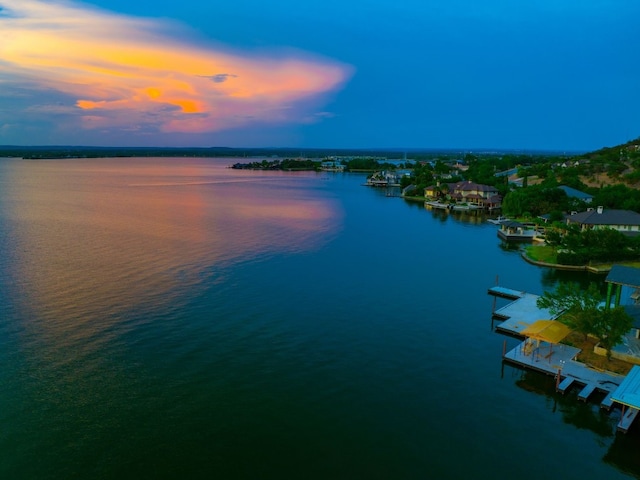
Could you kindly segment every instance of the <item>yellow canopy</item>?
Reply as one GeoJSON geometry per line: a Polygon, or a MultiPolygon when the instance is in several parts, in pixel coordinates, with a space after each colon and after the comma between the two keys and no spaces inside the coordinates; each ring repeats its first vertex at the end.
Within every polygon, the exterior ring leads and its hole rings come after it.
{"type": "Polygon", "coordinates": [[[568,335],[571,331],[568,327],[560,322],[552,320],[538,320],[521,331],[521,334],[530,338],[551,343],[558,343],[568,335]]]}

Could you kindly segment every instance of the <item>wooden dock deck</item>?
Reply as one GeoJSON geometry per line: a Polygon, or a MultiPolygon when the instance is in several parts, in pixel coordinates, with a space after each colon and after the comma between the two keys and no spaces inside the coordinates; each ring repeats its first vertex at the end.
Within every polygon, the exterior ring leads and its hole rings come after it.
{"type": "Polygon", "coordinates": [[[575,380],[575,378],[568,376],[561,381],[556,389],[559,392],[564,394],[567,390],[573,383],[575,380]]]}
{"type": "Polygon", "coordinates": [[[525,296],[525,292],[520,291],[504,287],[495,286],[488,289],[488,294],[498,297],[503,298],[514,300],[521,298],[525,296]]]}
{"type": "Polygon", "coordinates": [[[610,392],[602,401],[600,405],[600,407],[606,409],[606,410],[610,410],[613,405],[613,397],[612,399],[613,392],[610,392]]]}
{"type": "Polygon", "coordinates": [[[538,295],[507,289],[500,287],[493,287],[489,289],[489,294],[503,298],[511,299],[515,298],[515,300],[500,308],[492,312],[493,319],[498,320],[502,322],[495,326],[496,331],[519,337],[522,337],[521,332],[536,321],[542,319],[555,319],[557,315],[553,315],[548,309],[541,309],[537,307],[538,295]]]}
{"type": "Polygon", "coordinates": [[[578,399],[581,400],[585,402],[587,401],[589,396],[596,390],[597,386],[593,384],[588,384],[579,392],[578,397],[578,399]]]}
{"type": "Polygon", "coordinates": [[[563,344],[553,345],[541,341],[540,347],[532,351],[526,347],[524,340],[513,349],[505,353],[503,359],[509,362],[554,376],[560,375],[557,387],[558,392],[565,393],[575,385],[582,385],[578,398],[585,401],[596,391],[603,392],[606,396],[600,406],[609,409],[612,404],[611,395],[623,381],[624,376],[592,369],[575,359],[580,349],[563,344]]]}
{"type": "Polygon", "coordinates": [[[631,407],[626,407],[628,408],[623,409],[623,413],[617,426],[618,431],[623,433],[627,433],[631,425],[638,414],[639,410],[635,408],[631,407]]]}

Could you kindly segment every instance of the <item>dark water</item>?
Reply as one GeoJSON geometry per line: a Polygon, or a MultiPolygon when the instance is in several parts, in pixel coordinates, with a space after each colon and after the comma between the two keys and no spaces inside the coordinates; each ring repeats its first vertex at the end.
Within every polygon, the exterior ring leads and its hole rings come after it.
{"type": "Polygon", "coordinates": [[[485,478],[636,478],[640,476],[640,435],[635,428],[626,437],[614,433],[619,412],[602,413],[595,403],[578,402],[575,394],[555,395],[552,378],[501,365],[503,338],[490,330],[491,299],[486,292],[499,275],[501,285],[541,294],[565,275],[525,264],[514,250],[502,249],[494,228],[481,217],[462,218],[434,212],[363,186],[363,175],[255,172],[229,170],[230,159],[103,159],[58,161],[0,160],[0,478],[205,478],[294,479],[485,478]]]}

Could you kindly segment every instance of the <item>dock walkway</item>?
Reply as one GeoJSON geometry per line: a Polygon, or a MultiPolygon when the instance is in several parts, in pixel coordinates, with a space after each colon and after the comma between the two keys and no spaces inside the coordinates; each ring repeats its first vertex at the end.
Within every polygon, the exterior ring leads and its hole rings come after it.
{"type": "Polygon", "coordinates": [[[638,414],[639,410],[635,408],[630,407],[623,409],[623,413],[617,427],[618,430],[623,433],[627,433],[631,425],[638,414]]]}
{"type": "Polygon", "coordinates": [[[515,300],[523,297],[527,293],[520,291],[504,287],[495,286],[488,289],[488,294],[499,297],[504,298],[515,300]]]}
{"type": "Polygon", "coordinates": [[[521,331],[540,319],[555,319],[558,315],[553,315],[549,310],[537,308],[538,295],[507,289],[500,287],[491,287],[488,293],[491,295],[515,300],[493,312],[493,318],[502,322],[494,328],[498,331],[520,337],[522,337],[521,331]]]}
{"type": "Polygon", "coordinates": [[[510,351],[505,353],[504,360],[551,375],[560,375],[557,390],[563,394],[576,384],[583,385],[578,397],[585,401],[595,391],[605,392],[605,399],[600,406],[604,408],[611,408],[610,395],[616,390],[623,380],[624,376],[593,369],[575,360],[580,350],[577,348],[562,344],[554,345],[542,341],[539,347],[530,352],[526,340],[510,351]]]}

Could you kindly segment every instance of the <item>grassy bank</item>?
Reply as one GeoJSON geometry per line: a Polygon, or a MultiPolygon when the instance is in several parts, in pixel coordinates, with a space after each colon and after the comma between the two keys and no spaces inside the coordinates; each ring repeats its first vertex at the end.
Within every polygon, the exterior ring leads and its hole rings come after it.
{"type": "Polygon", "coordinates": [[[410,196],[406,195],[402,197],[402,198],[408,201],[425,203],[424,202],[426,201],[426,198],[422,196],[410,196]]]}
{"type": "MultiPolygon", "coordinates": [[[[557,252],[556,248],[545,245],[530,245],[525,248],[525,253],[528,258],[536,262],[540,262],[558,266],[557,257],[557,252]]],[[[618,265],[622,265],[635,268],[640,268],[640,260],[635,261],[606,262],[598,263],[589,263],[588,267],[592,270],[605,273],[609,271],[614,264],[618,265]]]]}
{"type": "Polygon", "coordinates": [[[557,251],[555,247],[544,245],[531,245],[524,248],[527,256],[531,259],[535,261],[553,264],[557,264],[557,251]]]}

